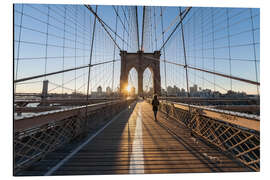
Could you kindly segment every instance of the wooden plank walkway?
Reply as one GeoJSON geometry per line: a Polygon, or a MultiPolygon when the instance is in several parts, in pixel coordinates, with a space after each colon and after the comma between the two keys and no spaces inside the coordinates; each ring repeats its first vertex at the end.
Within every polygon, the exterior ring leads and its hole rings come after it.
{"type": "MultiPolygon", "coordinates": [[[[250,171],[213,148],[190,136],[189,130],[174,120],[167,118],[163,113],[158,113],[158,122],[154,122],[152,109],[151,105],[143,101],[141,101],[121,113],[119,117],[112,122],[107,127],[88,143],[71,156],[63,160],[62,164],[49,170],[51,175],[79,175],[102,174],[127,174],[156,173],[182,173],[215,172],[229,172],[250,171]]],[[[54,153],[55,158],[59,158],[60,155],[64,157],[68,155],[54,153]]],[[[46,165],[50,166],[50,161],[41,160],[46,165]]]]}

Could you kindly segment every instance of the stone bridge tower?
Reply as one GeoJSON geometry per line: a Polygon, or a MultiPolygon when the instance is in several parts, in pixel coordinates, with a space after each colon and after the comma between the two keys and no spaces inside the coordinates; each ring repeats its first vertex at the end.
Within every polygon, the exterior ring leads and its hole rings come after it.
{"type": "Polygon", "coordinates": [[[120,90],[121,94],[125,94],[125,89],[128,84],[128,78],[129,72],[133,67],[137,70],[138,76],[138,94],[139,96],[143,95],[143,75],[145,68],[149,68],[152,73],[153,81],[153,87],[154,93],[158,94],[159,95],[161,94],[160,65],[160,60],[159,62],[160,56],[160,51],[156,51],[153,53],[144,53],[143,51],[139,51],[136,53],[129,53],[126,51],[120,51],[121,60],[121,64],[120,85],[120,90]]]}

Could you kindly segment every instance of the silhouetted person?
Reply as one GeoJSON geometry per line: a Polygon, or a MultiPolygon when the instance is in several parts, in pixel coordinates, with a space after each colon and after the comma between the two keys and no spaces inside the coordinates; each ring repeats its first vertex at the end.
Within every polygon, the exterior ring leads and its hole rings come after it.
{"type": "Polygon", "coordinates": [[[157,121],[156,114],[157,116],[158,106],[159,106],[159,102],[157,98],[157,95],[154,95],[154,97],[152,101],[152,105],[155,119],[155,121],[157,121]]]}

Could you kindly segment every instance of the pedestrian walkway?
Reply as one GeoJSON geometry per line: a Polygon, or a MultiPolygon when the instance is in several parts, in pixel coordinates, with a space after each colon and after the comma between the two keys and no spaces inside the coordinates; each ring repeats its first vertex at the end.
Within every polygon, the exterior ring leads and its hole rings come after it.
{"type": "Polygon", "coordinates": [[[88,142],[82,145],[75,153],[67,155],[59,164],[50,170],[50,175],[78,175],[101,174],[127,174],[156,173],[182,173],[205,172],[231,172],[248,171],[248,169],[244,168],[238,163],[224,155],[217,150],[206,145],[190,135],[190,131],[182,125],[172,119],[168,119],[164,114],[158,112],[158,122],[155,123],[151,105],[144,101],[140,101],[132,105],[124,111],[101,131],[98,132],[95,137],[88,142]]]}

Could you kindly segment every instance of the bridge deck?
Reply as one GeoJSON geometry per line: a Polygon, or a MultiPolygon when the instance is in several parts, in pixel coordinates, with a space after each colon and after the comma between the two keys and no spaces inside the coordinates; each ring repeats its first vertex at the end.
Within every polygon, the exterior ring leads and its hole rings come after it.
{"type": "MultiPolygon", "coordinates": [[[[145,102],[138,102],[137,104],[133,104],[129,109],[124,111],[116,118],[101,132],[94,138],[79,149],[77,153],[65,159],[61,165],[56,168],[50,167],[52,175],[107,174],[151,173],[157,173],[210,172],[230,172],[249,171],[233,160],[224,155],[217,150],[207,145],[191,136],[189,130],[174,120],[166,118],[164,114],[158,112],[158,122],[154,122],[151,106],[145,102]]],[[[54,154],[49,158],[54,158],[65,157],[69,154],[59,152],[54,154]]],[[[50,160],[42,160],[43,165],[50,165],[50,160]]],[[[37,166],[31,169],[32,173],[40,168],[37,166]]]]}

